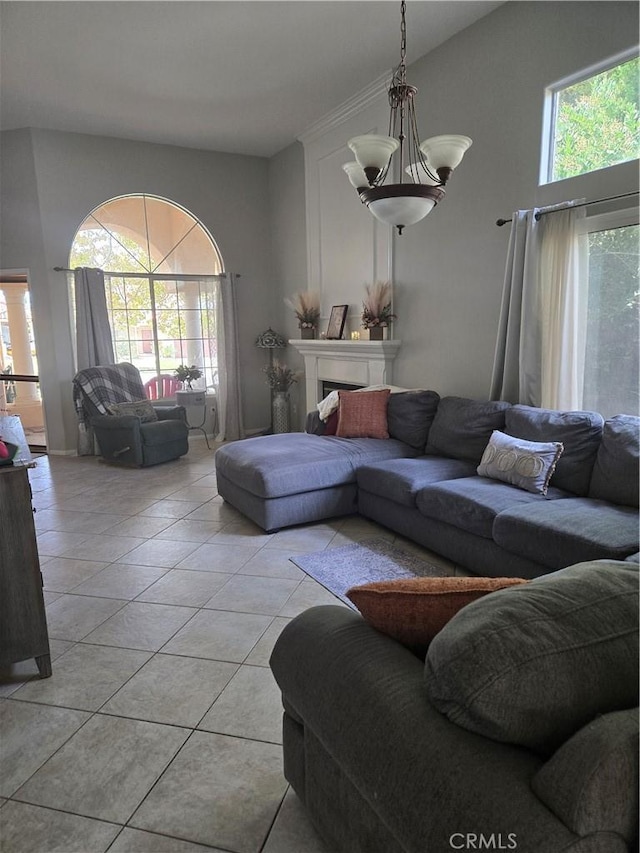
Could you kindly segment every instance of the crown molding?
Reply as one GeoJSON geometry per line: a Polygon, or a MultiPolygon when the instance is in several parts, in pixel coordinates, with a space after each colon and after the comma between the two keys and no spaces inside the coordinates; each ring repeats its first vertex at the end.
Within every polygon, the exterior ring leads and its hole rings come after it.
{"type": "Polygon", "coordinates": [[[384,73],[367,87],[345,101],[335,109],[328,113],[303,132],[297,136],[297,140],[306,146],[346,121],[363,110],[388,90],[391,70],[384,73]]]}

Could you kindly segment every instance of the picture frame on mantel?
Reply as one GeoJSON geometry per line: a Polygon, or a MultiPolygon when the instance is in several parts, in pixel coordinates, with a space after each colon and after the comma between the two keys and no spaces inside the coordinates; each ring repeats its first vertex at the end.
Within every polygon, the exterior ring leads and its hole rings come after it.
{"type": "Polygon", "coordinates": [[[341,340],[343,333],[349,305],[344,305],[336,305],[332,306],[331,312],[327,329],[326,339],[331,340],[341,340]]]}

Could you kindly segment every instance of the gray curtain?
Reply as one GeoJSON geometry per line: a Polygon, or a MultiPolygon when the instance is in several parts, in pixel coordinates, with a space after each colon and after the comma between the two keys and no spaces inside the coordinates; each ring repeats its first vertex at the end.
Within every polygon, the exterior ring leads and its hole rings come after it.
{"type": "MultiPolygon", "coordinates": [[[[91,268],[77,268],[74,272],[76,318],[76,365],[78,370],[96,366],[114,364],[115,360],[111,330],[108,317],[103,270],[91,268]]],[[[79,422],[78,433],[78,455],[92,455],[96,453],[94,434],[90,425],[79,422]]]]}
{"type": "Polygon", "coordinates": [[[547,207],[513,212],[498,335],[491,384],[491,398],[529,405],[561,409],[581,408],[586,334],[588,261],[581,223],[584,219],[583,200],[578,199],[547,207]]]}
{"type": "Polygon", "coordinates": [[[491,382],[490,399],[540,406],[540,385],[541,363],[539,317],[536,307],[537,295],[537,250],[539,224],[536,218],[537,209],[515,211],[512,215],[512,224],[508,248],[497,341],[491,382]]]}
{"type": "Polygon", "coordinates": [[[219,373],[220,387],[219,412],[220,440],[237,440],[245,437],[242,410],[241,377],[239,350],[239,340],[237,324],[237,278],[232,272],[220,277],[220,294],[222,319],[218,343],[219,349],[219,373]]]}
{"type": "Polygon", "coordinates": [[[101,269],[87,268],[77,268],[74,272],[76,316],[77,371],[100,365],[106,365],[115,363],[111,331],[109,323],[104,282],[104,273],[101,269]]]}

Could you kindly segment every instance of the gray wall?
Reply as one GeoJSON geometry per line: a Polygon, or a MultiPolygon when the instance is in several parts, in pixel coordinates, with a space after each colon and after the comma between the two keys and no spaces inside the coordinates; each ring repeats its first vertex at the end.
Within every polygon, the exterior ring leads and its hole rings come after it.
{"type": "MultiPolygon", "coordinates": [[[[307,248],[305,214],[304,155],[302,144],[296,142],[272,158],[269,163],[269,184],[271,208],[271,227],[274,262],[274,298],[277,304],[279,316],[275,329],[288,339],[300,337],[295,316],[284,305],[284,299],[288,294],[307,290],[307,248]]],[[[304,401],[304,382],[302,378],[292,389],[290,394],[292,423],[298,428],[303,428],[305,411],[300,401],[304,401]]],[[[278,351],[275,356],[294,370],[303,370],[303,358],[290,346],[286,351],[278,351]]],[[[265,352],[265,364],[269,358],[265,352]]]]}
{"type": "Polygon", "coordinates": [[[407,229],[395,242],[396,311],[399,317],[395,335],[404,341],[395,376],[397,383],[411,387],[424,381],[442,393],[482,397],[488,394],[496,335],[509,226],[495,227],[497,217],[508,218],[514,209],[558,202],[576,197],[596,198],[605,196],[637,186],[637,167],[605,170],[580,181],[564,181],[538,189],[544,89],[552,83],[633,45],[638,33],[638,8],[635,3],[509,2],[458,35],[410,68],[409,82],[418,87],[420,129],[424,137],[449,132],[467,134],[475,141],[452,178],[445,199],[423,223],[407,229]]]}
{"type": "MultiPolygon", "coordinates": [[[[489,388],[510,227],[497,228],[494,220],[509,217],[514,209],[584,197],[597,198],[638,188],[637,161],[539,188],[538,183],[544,87],[628,48],[638,41],[638,6],[631,2],[508,2],[409,67],[407,80],[418,88],[417,109],[421,139],[447,132],[470,135],[474,142],[447,188],[447,196],[425,221],[406,229],[393,243],[394,308],[398,316],[393,332],[403,345],[394,367],[394,382],[407,387],[430,387],[442,393],[487,398],[489,388]]],[[[370,279],[371,257],[361,258],[361,275],[354,275],[342,286],[340,302],[350,302],[353,311],[362,299],[362,282],[370,279]]],[[[322,262],[327,268],[339,265],[350,230],[347,225],[332,246],[322,243],[322,262]]],[[[307,183],[317,180],[318,164],[312,160],[313,146],[307,146],[307,183]]],[[[328,219],[335,210],[335,194],[317,193],[328,219]]],[[[345,124],[343,145],[354,132],[368,131],[367,117],[358,131],[351,116],[345,124]]],[[[326,150],[339,149],[336,128],[332,126],[326,150]]],[[[408,14],[409,59],[420,50],[411,40],[409,3],[408,14]]],[[[287,236],[281,232],[275,255],[287,251],[287,236]]],[[[352,217],[371,215],[354,202],[352,217]]],[[[318,237],[308,233],[309,246],[318,237]]],[[[290,180],[300,182],[299,176],[290,175],[290,180]]],[[[293,238],[298,224],[292,223],[293,238]]]]}
{"type": "Polygon", "coordinates": [[[75,419],[71,398],[71,382],[74,372],[69,321],[69,307],[66,275],[52,271],[54,266],[68,266],[69,253],[76,229],[89,212],[107,199],[123,194],[141,192],[163,196],[185,207],[205,224],[216,240],[227,270],[240,273],[238,293],[245,426],[253,428],[268,424],[268,392],[260,372],[262,354],[253,346],[256,335],[267,325],[276,323],[278,308],[273,298],[273,286],[267,160],[110,138],[41,130],[21,131],[3,133],[2,168],[2,223],[0,268],[28,268],[49,444],[53,451],[69,451],[75,447],[75,419]]]}

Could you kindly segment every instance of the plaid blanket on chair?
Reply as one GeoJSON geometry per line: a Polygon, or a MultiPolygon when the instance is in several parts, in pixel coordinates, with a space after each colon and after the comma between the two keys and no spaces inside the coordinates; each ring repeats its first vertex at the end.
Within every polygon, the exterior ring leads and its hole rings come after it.
{"type": "Polygon", "coordinates": [[[88,429],[91,416],[96,414],[107,415],[109,405],[116,403],[133,402],[147,399],[139,371],[134,365],[125,362],[113,365],[91,367],[78,372],[73,380],[73,397],[80,428],[88,429]]]}

